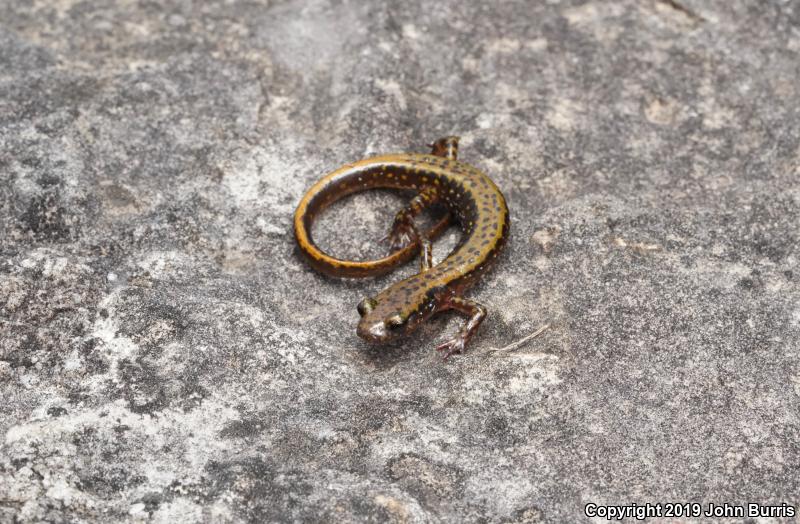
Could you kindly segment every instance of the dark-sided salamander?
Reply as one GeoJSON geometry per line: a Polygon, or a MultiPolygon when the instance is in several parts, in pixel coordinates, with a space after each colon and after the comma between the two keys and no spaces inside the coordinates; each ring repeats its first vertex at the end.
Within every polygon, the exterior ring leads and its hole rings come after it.
{"type": "Polygon", "coordinates": [[[468,320],[456,336],[435,349],[445,352],[445,358],[462,351],[486,315],[485,307],[463,296],[464,291],[489,269],[505,245],[509,232],[509,214],[504,197],[496,185],[479,169],[457,160],[458,138],[450,136],[436,141],[432,146],[432,154],[397,154],[374,157],[346,165],[322,178],[307,192],[298,205],[294,218],[295,237],[300,250],[312,267],[327,275],[343,277],[362,277],[382,274],[412,258],[421,250],[421,273],[396,283],[373,297],[362,299],[357,308],[361,318],[357,330],[358,335],[369,342],[383,343],[409,332],[437,312],[453,309],[467,316],[468,320]],[[347,195],[373,188],[392,188],[418,191],[416,197],[396,215],[389,237],[392,251],[387,257],[372,261],[351,261],[336,259],[322,252],[313,242],[310,233],[312,221],[327,206],[347,195]],[[445,230],[451,218],[457,221],[463,233],[459,246],[440,264],[432,266],[431,241],[445,230]],[[427,231],[419,231],[413,219],[425,208],[436,203],[443,204],[450,213],[427,231]]]}

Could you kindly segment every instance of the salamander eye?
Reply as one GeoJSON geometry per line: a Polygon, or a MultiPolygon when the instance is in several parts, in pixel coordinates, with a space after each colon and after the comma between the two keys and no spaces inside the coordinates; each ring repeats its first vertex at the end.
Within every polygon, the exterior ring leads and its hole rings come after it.
{"type": "Polygon", "coordinates": [[[385,325],[391,330],[397,329],[403,326],[405,322],[401,315],[399,313],[395,313],[384,320],[385,325]]]}
{"type": "Polygon", "coordinates": [[[360,316],[364,316],[374,309],[377,303],[375,299],[366,297],[361,300],[357,306],[357,310],[360,316]]]}

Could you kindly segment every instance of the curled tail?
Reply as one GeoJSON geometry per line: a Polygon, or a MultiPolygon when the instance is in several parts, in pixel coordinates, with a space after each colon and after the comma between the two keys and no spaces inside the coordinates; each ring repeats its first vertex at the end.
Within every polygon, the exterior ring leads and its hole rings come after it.
{"type": "MultiPolygon", "coordinates": [[[[381,168],[390,166],[391,162],[382,163],[380,159],[372,159],[344,167],[322,178],[304,195],[295,212],[294,219],[294,228],[295,238],[301,254],[314,269],[329,276],[358,278],[381,275],[386,273],[412,259],[420,251],[420,244],[416,241],[399,249],[380,259],[365,261],[357,261],[338,259],[323,252],[314,242],[311,236],[311,227],[315,218],[326,208],[347,195],[366,190],[383,187],[409,189],[395,178],[386,177],[380,172],[381,168]]],[[[435,224],[426,232],[427,238],[433,239],[441,235],[451,222],[448,214],[435,224]]]]}

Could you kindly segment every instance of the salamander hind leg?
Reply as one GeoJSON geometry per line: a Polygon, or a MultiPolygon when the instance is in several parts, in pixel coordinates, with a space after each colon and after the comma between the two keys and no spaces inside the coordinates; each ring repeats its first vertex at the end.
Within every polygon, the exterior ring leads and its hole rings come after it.
{"type": "Polygon", "coordinates": [[[389,242],[391,251],[396,251],[410,244],[418,242],[421,240],[419,232],[415,225],[414,220],[422,211],[437,202],[438,198],[438,194],[435,188],[431,187],[424,189],[415,197],[411,201],[406,207],[399,211],[396,215],[389,234],[386,238],[389,242]]]}
{"type": "Polygon", "coordinates": [[[433,155],[444,157],[453,160],[457,160],[459,137],[455,136],[448,136],[436,140],[431,146],[433,155]]]}
{"type": "Polygon", "coordinates": [[[471,300],[461,297],[449,297],[441,309],[453,309],[469,317],[458,334],[452,339],[436,347],[436,350],[444,352],[444,361],[454,354],[462,353],[465,349],[466,345],[475,333],[487,314],[487,309],[480,304],[471,300]]]}
{"type": "Polygon", "coordinates": [[[428,270],[432,267],[432,242],[428,237],[423,235],[412,221],[408,223],[408,235],[411,240],[410,243],[419,243],[421,248],[420,259],[420,272],[424,272],[428,270]]]}

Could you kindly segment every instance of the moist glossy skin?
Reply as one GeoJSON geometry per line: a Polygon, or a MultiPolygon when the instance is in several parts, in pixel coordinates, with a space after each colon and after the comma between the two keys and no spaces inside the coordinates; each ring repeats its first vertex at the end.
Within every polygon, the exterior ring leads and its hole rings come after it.
{"type": "Polygon", "coordinates": [[[455,309],[470,317],[458,335],[436,349],[446,351],[446,356],[462,351],[487,313],[484,307],[463,297],[463,292],[491,267],[505,244],[509,231],[509,213],[502,193],[485,174],[468,164],[456,161],[458,137],[446,137],[433,144],[433,154],[398,154],[375,157],[344,166],[326,176],[314,185],[299,203],[294,219],[295,235],[300,251],[315,269],[332,276],[358,277],[382,274],[410,259],[422,249],[421,272],[397,283],[360,303],[358,309],[362,316],[357,332],[361,338],[374,343],[384,343],[410,332],[434,313],[448,309],[455,309]],[[415,189],[419,194],[408,207],[398,213],[389,238],[396,250],[383,259],[363,262],[341,260],[322,253],[310,237],[312,220],[326,207],[346,195],[373,188],[415,189]],[[430,267],[430,241],[447,227],[447,217],[425,232],[418,231],[412,219],[424,208],[438,202],[447,208],[450,218],[458,223],[463,233],[460,245],[440,264],[430,267]]]}

